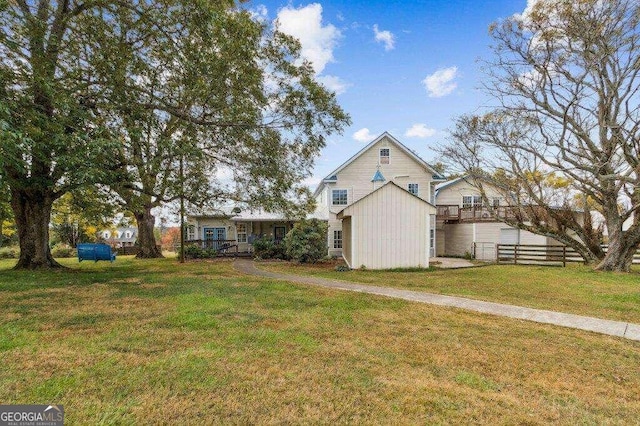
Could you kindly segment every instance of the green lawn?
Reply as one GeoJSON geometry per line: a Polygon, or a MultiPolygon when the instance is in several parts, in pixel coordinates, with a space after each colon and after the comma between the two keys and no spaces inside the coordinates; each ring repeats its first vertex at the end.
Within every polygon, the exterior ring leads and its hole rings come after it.
{"type": "MultiPolygon", "coordinates": [[[[569,424],[636,423],[640,417],[640,343],[579,331],[348,292],[334,291],[239,275],[228,261],[177,264],[176,260],[140,261],[121,257],[113,264],[64,261],[77,270],[54,272],[16,272],[6,270],[13,262],[0,261],[0,400],[4,403],[64,403],[68,424],[158,423],[175,424],[247,423],[445,423],[569,424]]],[[[490,267],[475,272],[493,274],[490,267]]],[[[544,277],[546,270],[532,270],[544,277]]]]}
{"type": "Polygon", "coordinates": [[[545,266],[495,265],[473,268],[449,270],[439,269],[432,271],[402,272],[355,270],[344,272],[336,272],[331,264],[304,265],[278,262],[262,262],[257,264],[262,269],[284,273],[310,275],[377,285],[417,290],[441,294],[464,296],[471,298],[598,317],[640,323],[640,274],[636,268],[631,274],[598,272],[582,265],[570,265],[565,268],[545,266]]]}

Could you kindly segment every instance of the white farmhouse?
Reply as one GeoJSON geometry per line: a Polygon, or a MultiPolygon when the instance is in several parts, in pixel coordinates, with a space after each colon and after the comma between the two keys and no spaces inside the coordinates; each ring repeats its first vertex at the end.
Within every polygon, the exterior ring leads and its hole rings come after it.
{"type": "Polygon", "coordinates": [[[343,257],[352,269],[363,266],[371,269],[428,266],[429,258],[435,256],[435,212],[434,200],[436,183],[444,181],[439,174],[428,164],[386,131],[325,177],[315,192],[317,204],[326,215],[329,223],[328,241],[330,254],[343,257]],[[348,250],[344,250],[346,243],[348,250]]]}

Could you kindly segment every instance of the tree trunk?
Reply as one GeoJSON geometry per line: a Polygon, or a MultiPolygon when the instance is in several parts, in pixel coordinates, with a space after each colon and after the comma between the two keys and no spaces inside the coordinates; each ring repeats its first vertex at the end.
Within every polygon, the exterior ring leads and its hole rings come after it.
{"type": "Polygon", "coordinates": [[[43,269],[62,268],[62,266],[53,259],[49,246],[49,225],[54,198],[51,193],[41,190],[16,189],[12,191],[11,207],[14,213],[19,239],[20,251],[20,256],[15,269],[43,269]]]}
{"type": "Polygon", "coordinates": [[[154,233],[155,218],[151,212],[151,207],[144,207],[139,211],[133,212],[138,226],[138,236],[137,243],[140,247],[136,258],[162,258],[163,256],[161,251],[157,246],[154,233]]]}
{"type": "Polygon", "coordinates": [[[632,264],[634,255],[636,252],[638,247],[627,239],[619,237],[613,240],[610,239],[607,252],[603,260],[596,266],[595,270],[622,272],[629,272],[632,264]]]}

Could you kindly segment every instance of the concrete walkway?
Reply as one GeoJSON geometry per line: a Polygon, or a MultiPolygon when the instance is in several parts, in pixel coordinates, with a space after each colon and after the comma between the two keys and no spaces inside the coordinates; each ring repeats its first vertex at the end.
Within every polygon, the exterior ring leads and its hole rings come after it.
{"type": "Polygon", "coordinates": [[[275,273],[256,268],[252,260],[244,259],[238,259],[233,263],[236,270],[248,274],[269,278],[335,289],[366,293],[417,302],[464,309],[494,315],[555,325],[588,331],[640,341],[640,324],[629,323],[550,311],[482,301],[460,297],[450,296],[385,287],[381,287],[323,278],[275,273]]]}

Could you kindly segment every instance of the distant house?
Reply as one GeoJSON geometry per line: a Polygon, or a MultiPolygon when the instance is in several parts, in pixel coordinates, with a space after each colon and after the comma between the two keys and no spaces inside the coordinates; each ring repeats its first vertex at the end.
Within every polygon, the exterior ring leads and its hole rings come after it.
{"type": "Polygon", "coordinates": [[[137,240],[137,228],[131,227],[119,227],[114,230],[104,230],[100,231],[100,237],[108,244],[116,248],[134,246],[137,240]]]}

